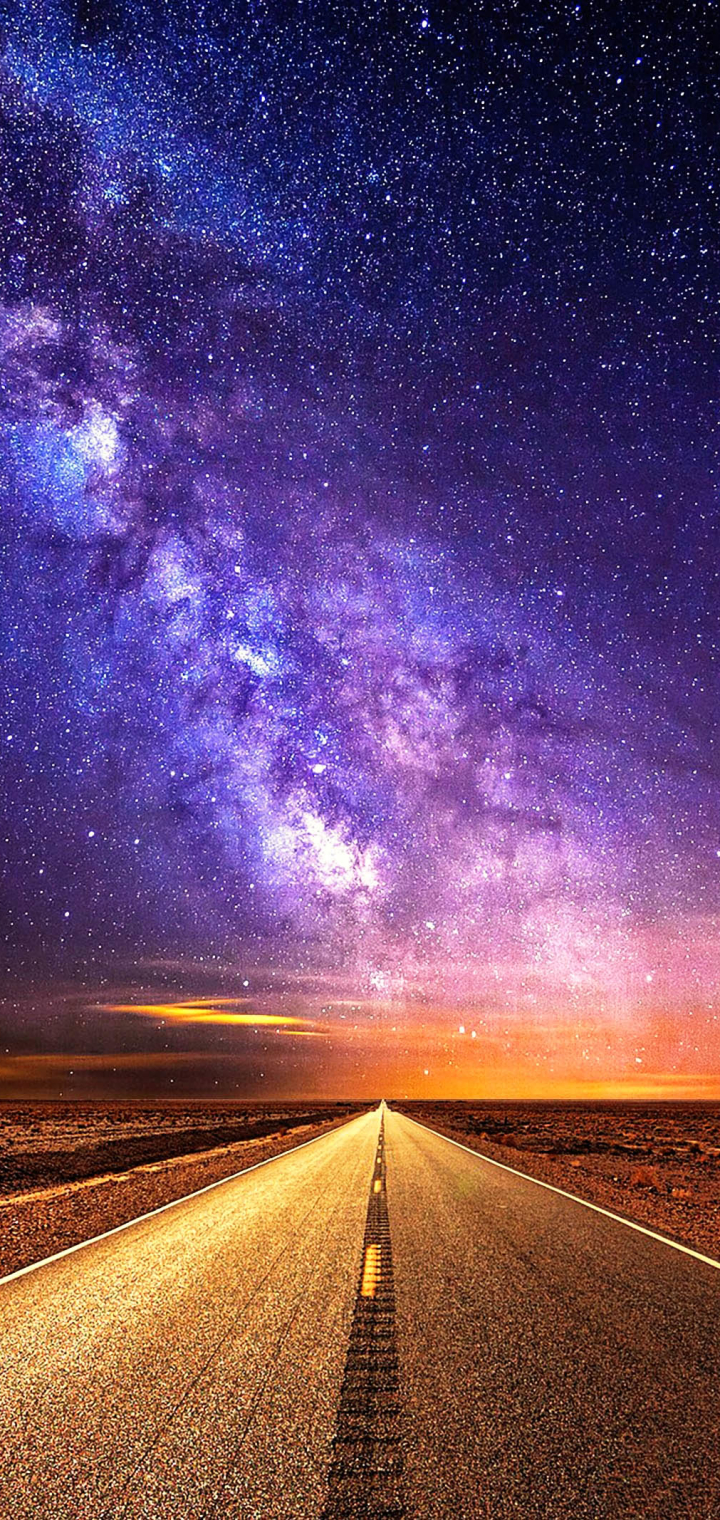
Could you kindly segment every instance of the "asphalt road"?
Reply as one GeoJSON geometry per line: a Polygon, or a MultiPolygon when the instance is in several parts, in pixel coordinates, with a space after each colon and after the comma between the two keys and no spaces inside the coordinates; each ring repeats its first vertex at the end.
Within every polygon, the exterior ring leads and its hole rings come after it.
{"type": "Polygon", "coordinates": [[[105,1520],[153,1516],[160,1520],[225,1520],[228,1516],[313,1517],[321,1510],[353,1309],[379,1121],[372,1113],[266,1165],[0,1288],[0,1517],[4,1520],[105,1520]]]}
{"type": "Polygon", "coordinates": [[[400,1116],[392,1115],[387,1127],[388,1204],[393,1246],[397,1334],[405,1415],[405,1487],[408,1515],[426,1520],[630,1520],[719,1520],[720,1507],[720,1271],[468,1153],[400,1116]]]}
{"type": "Polygon", "coordinates": [[[413,1520],[585,1520],[716,1520],[720,1515],[720,1271],[479,1159],[395,1113],[385,1114],[384,1150],[379,1151],[380,1113],[360,1118],[297,1151],[0,1287],[0,1520],[149,1520],[324,1520],[344,1514],[381,1520],[372,1492],[395,1496],[383,1513],[413,1520]],[[385,1471],[384,1482],[349,1485],[348,1472],[357,1461],[385,1471]]]}

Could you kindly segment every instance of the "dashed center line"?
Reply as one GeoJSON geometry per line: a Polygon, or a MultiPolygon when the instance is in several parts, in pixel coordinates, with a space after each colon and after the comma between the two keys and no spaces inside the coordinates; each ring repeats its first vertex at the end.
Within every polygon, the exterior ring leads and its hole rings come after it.
{"type": "Polygon", "coordinates": [[[366,1247],[360,1291],[362,1297],[375,1297],[380,1274],[380,1247],[374,1244],[366,1247]]]}
{"type": "Polygon", "coordinates": [[[384,1149],[384,1123],[381,1119],[379,1143],[368,1207],[361,1271],[334,1438],[328,1492],[322,1520],[404,1520],[404,1509],[398,1366],[395,1332],[395,1305],[386,1188],[384,1149]]]}

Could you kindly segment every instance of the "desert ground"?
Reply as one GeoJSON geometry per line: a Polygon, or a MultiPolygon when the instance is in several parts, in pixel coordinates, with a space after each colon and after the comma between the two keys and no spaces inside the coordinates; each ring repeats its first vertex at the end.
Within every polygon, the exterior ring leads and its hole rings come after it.
{"type": "Polygon", "coordinates": [[[492,1158],[580,1196],[656,1230],[715,1258],[720,1258],[720,1104],[705,1102],[552,1102],[406,1101],[391,1105],[406,1114],[492,1158]]]}

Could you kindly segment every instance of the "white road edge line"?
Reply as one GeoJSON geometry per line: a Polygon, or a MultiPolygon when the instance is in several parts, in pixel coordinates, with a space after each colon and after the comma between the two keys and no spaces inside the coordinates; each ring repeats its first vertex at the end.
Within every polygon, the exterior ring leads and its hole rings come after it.
{"type": "MultiPolygon", "coordinates": [[[[342,1124],[306,1141],[218,1180],[124,1222],[108,1230],[66,1248],[46,1258],[41,1259],[0,1278],[0,1288],[14,1281],[78,1251],[124,1231],[134,1225],[144,1221],[261,1168],[274,1161],[278,1161],[303,1149],[344,1127],[342,1124]]],[[[347,1124],[354,1122],[354,1118],[344,1122],[347,1124]]],[[[366,1117],[361,1113],[356,1118],[366,1117]]]]}
{"type": "Polygon", "coordinates": [[[411,1123],[461,1149],[474,1157],[579,1204],[588,1209],[704,1263],[720,1271],[720,1261],[673,1240],[657,1232],[623,1217],[590,1201],[492,1158],[441,1133],[403,1113],[399,1110],[394,1110],[411,1123]]]}

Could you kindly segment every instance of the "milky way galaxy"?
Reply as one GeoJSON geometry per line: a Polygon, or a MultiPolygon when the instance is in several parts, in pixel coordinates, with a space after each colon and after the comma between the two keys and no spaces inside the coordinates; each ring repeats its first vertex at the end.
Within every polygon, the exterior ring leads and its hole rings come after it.
{"type": "Polygon", "coordinates": [[[2,7],[0,258],[4,897],[3,1074],[12,1090],[114,1090],[300,1092],[707,1094],[720,1089],[720,798],[717,781],[718,643],[716,77],[711,7],[586,5],[242,4],[96,5],[2,7]]]}

